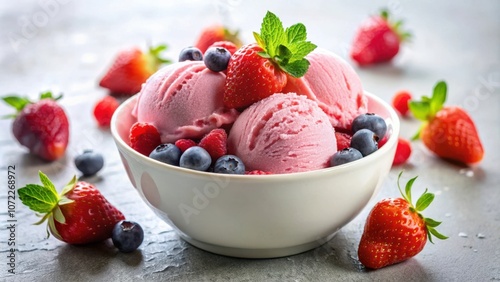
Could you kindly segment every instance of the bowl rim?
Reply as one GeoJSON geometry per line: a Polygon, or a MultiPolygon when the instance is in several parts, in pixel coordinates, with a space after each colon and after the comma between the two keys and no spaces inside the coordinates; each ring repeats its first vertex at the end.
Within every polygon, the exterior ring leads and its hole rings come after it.
{"type": "Polygon", "coordinates": [[[133,103],[137,99],[138,94],[134,95],[123,102],[114,113],[111,120],[110,128],[112,136],[117,144],[126,149],[128,154],[132,154],[135,158],[140,160],[147,165],[152,166],[158,169],[168,169],[176,171],[180,174],[188,174],[192,176],[205,177],[226,177],[230,179],[234,179],[258,181],[281,180],[281,179],[292,180],[301,178],[314,177],[319,175],[341,173],[346,170],[350,169],[354,166],[360,166],[387,153],[397,142],[400,130],[400,123],[399,116],[389,104],[379,97],[365,90],[364,93],[368,98],[368,103],[372,100],[381,105],[388,111],[392,129],[391,135],[383,147],[373,153],[358,160],[335,167],[330,167],[308,171],[282,174],[254,175],[222,174],[212,172],[200,171],[180,167],[164,163],[150,158],[132,149],[126,141],[121,138],[117,128],[118,120],[118,115],[133,103]]]}

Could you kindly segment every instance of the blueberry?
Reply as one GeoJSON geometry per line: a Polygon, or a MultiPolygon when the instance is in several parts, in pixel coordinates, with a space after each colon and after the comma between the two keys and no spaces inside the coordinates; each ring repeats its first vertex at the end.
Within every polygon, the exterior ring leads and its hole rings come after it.
{"type": "Polygon", "coordinates": [[[94,175],[100,170],[101,170],[104,164],[104,160],[102,155],[100,153],[96,153],[91,150],[85,150],[81,155],[77,156],[74,160],[75,166],[82,172],[84,176],[90,176],[94,175]]]}
{"type": "Polygon", "coordinates": [[[141,226],[137,223],[132,221],[122,220],[115,225],[112,232],[112,241],[115,247],[117,247],[119,251],[126,253],[131,252],[135,250],[140,246],[143,241],[144,237],[144,232],[141,226]]]}
{"type": "Polygon", "coordinates": [[[387,131],[387,126],[384,119],[378,115],[373,113],[368,113],[357,116],[353,121],[352,124],[352,129],[353,133],[354,133],[363,128],[371,130],[373,132],[381,139],[384,137],[387,131]]]}
{"type": "Polygon", "coordinates": [[[219,72],[224,70],[227,69],[227,68],[231,54],[228,50],[222,47],[210,47],[205,53],[204,59],[203,59],[205,64],[207,68],[215,72],[219,72]]]}
{"type": "Polygon", "coordinates": [[[232,155],[224,155],[217,159],[214,166],[214,172],[216,173],[231,174],[245,174],[245,166],[242,160],[236,156],[232,155]]]}
{"type": "Polygon", "coordinates": [[[179,55],[179,62],[190,60],[191,61],[202,61],[203,59],[203,55],[201,51],[197,48],[192,46],[182,49],[179,55]]]}
{"type": "Polygon", "coordinates": [[[350,147],[354,148],[361,152],[362,156],[366,156],[374,152],[378,149],[378,142],[379,138],[378,137],[375,133],[368,129],[360,129],[354,133],[351,140],[350,147]]]}
{"type": "Polygon", "coordinates": [[[350,147],[348,147],[336,152],[332,157],[330,161],[330,165],[332,166],[336,166],[351,162],[362,158],[363,156],[360,151],[354,148],[350,147]]]}
{"type": "Polygon", "coordinates": [[[165,143],[158,146],[150,153],[149,157],[162,162],[173,165],[178,166],[181,154],[181,150],[176,146],[173,144],[169,143],[165,143]]]}
{"type": "Polygon", "coordinates": [[[181,156],[179,165],[182,167],[202,171],[206,171],[210,166],[212,161],[210,155],[206,150],[201,147],[197,146],[189,147],[181,156]]]}

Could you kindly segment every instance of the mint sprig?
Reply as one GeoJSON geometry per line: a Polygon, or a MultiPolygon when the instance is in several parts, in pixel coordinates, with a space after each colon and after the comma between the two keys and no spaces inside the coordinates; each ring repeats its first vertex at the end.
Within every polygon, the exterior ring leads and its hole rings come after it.
{"type": "Polygon", "coordinates": [[[303,76],[307,71],[309,67],[309,61],[304,57],[314,50],[317,46],[309,41],[306,41],[307,37],[306,27],[301,23],[295,24],[285,29],[280,19],[274,14],[268,11],[265,16],[262,23],[260,33],[254,32],[254,37],[257,43],[263,50],[259,55],[272,61],[277,65],[285,72],[292,76],[297,78],[303,76]]]}
{"type": "Polygon", "coordinates": [[[22,203],[34,211],[40,214],[42,219],[34,224],[39,225],[48,219],[48,228],[50,228],[55,237],[61,238],[60,237],[54,224],[54,220],[63,224],[66,222],[63,214],[59,206],[75,202],[72,200],[67,198],[65,195],[75,187],[76,183],[76,176],[73,177],[69,183],[65,186],[60,194],[58,194],[53,183],[43,172],[39,171],[39,175],[42,185],[34,184],[29,184],[17,190],[22,203]]]}
{"type": "Polygon", "coordinates": [[[428,192],[428,189],[425,189],[424,193],[419,197],[415,205],[414,206],[412,202],[411,191],[413,184],[417,178],[417,176],[409,180],[405,186],[405,190],[403,194],[400,184],[400,179],[404,171],[401,171],[398,176],[397,184],[400,192],[403,198],[409,203],[410,207],[410,211],[417,213],[419,217],[423,219],[425,223],[427,232],[427,236],[430,242],[433,243],[432,239],[432,235],[437,238],[443,240],[448,238],[448,237],[438,232],[435,228],[439,226],[442,223],[437,221],[430,218],[426,218],[420,213],[424,210],[432,203],[435,197],[433,193],[428,192]]]}
{"type": "MultiPolygon", "coordinates": [[[[426,122],[434,118],[434,117],[443,107],[446,100],[447,94],[447,85],[445,81],[439,81],[434,87],[432,97],[423,96],[421,101],[411,101],[409,104],[409,108],[415,118],[426,122]]],[[[418,139],[420,136],[420,130],[411,138],[414,140],[418,139]]]]}

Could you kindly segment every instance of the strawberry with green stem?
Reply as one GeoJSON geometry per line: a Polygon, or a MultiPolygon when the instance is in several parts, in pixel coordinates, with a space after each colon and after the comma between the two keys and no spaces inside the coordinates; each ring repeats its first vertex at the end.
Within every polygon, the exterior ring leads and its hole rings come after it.
{"type": "Polygon", "coordinates": [[[66,114],[64,110],[57,102],[62,96],[54,97],[51,91],[41,92],[39,101],[32,101],[25,97],[21,97],[14,95],[6,96],[2,98],[6,103],[15,108],[17,112],[15,114],[4,116],[6,118],[14,118],[12,129],[13,134],[20,144],[28,148],[31,153],[47,161],[53,161],[62,157],[65,153],[69,139],[69,122],[66,114]]]}
{"type": "Polygon", "coordinates": [[[484,155],[484,150],[474,122],[465,110],[456,106],[443,106],[446,100],[447,90],[447,84],[443,81],[439,81],[435,86],[431,97],[424,96],[421,101],[410,101],[409,107],[413,115],[424,122],[419,131],[412,139],[415,140],[420,138],[426,147],[440,157],[446,159],[466,164],[472,164],[481,161],[484,155]]]}
{"type": "Polygon", "coordinates": [[[375,205],[368,216],[359,246],[358,251],[358,256],[361,263],[368,268],[376,269],[401,262],[410,258],[416,255],[422,251],[428,239],[433,244],[432,236],[442,240],[448,238],[434,229],[442,223],[425,217],[420,213],[424,210],[431,204],[435,196],[426,189],[417,201],[413,206],[411,192],[412,186],[417,177],[410,179],[406,184],[404,194],[400,185],[400,179],[403,172],[399,172],[397,186],[403,198],[394,198],[383,199],[375,205]]]}
{"type": "Polygon", "coordinates": [[[389,18],[389,10],[383,9],[380,14],[369,18],[361,24],[355,36],[350,54],[351,58],[361,66],[391,61],[399,52],[401,43],[409,40],[412,34],[401,30],[403,21],[401,20],[392,23],[389,18]]]}
{"type": "Polygon", "coordinates": [[[271,12],[267,12],[262,22],[260,33],[253,32],[257,43],[253,43],[243,46],[231,56],[228,66],[223,100],[226,107],[241,109],[282,90],[286,84],[288,76],[301,77],[308,71],[309,61],[304,57],[315,49],[317,46],[306,40],[306,27],[300,23],[291,26],[285,29],[279,18],[271,12]]]}
{"type": "Polygon", "coordinates": [[[161,53],[167,49],[167,45],[157,45],[159,46],[149,47],[148,52],[143,52],[140,48],[134,47],[122,50],[118,53],[111,65],[99,82],[99,86],[108,89],[112,94],[129,96],[138,93],[141,89],[143,83],[164,64],[170,63],[171,61],[160,56],[161,53]]]}
{"type": "Polygon", "coordinates": [[[18,193],[22,203],[41,215],[42,219],[35,224],[40,224],[46,221],[48,222],[48,231],[55,237],[60,240],[70,244],[84,244],[102,241],[111,237],[113,228],[117,222],[125,219],[124,215],[106,200],[102,194],[92,185],[83,181],[77,182],[75,175],[71,180],[62,190],[58,195],[54,185],[47,176],[40,171],[39,175],[42,185],[34,184],[29,184],[24,187],[18,189],[18,193]]]}

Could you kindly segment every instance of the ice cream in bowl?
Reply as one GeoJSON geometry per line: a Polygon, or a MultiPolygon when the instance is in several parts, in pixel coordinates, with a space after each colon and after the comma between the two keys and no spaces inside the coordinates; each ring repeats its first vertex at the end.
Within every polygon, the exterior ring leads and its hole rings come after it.
{"type": "Polygon", "coordinates": [[[398,116],[388,104],[374,94],[364,91],[359,77],[348,63],[333,53],[318,48],[305,56],[310,66],[305,74],[297,77],[287,74],[285,82],[277,93],[262,94],[260,79],[266,79],[267,71],[275,73],[275,65],[264,62],[261,70],[252,70],[252,66],[237,62],[238,58],[252,56],[256,46],[248,45],[241,48],[229,58],[227,69],[215,71],[205,62],[188,60],[171,64],[152,75],[143,86],[141,92],[125,101],[114,113],[111,123],[111,131],[129,179],[141,197],[159,217],[175,229],[180,237],[191,244],[207,251],[224,255],[249,258],[265,258],[286,256],[306,251],[325,243],[362,211],[372,197],[376,195],[392,165],[400,127],[398,116]],[[178,139],[191,140],[199,145],[168,156],[166,162],[137,151],[131,143],[131,129],[137,122],[151,125],[158,129],[163,148],[172,148],[178,139]],[[214,130],[222,130],[228,136],[225,145],[226,155],[209,161],[203,169],[182,165],[204,155],[191,149],[198,147],[203,152],[202,140],[214,130]],[[358,129],[357,117],[375,114],[385,126],[382,134],[376,129],[358,129]],[[238,90],[243,76],[245,83],[258,85],[244,91],[238,90]],[[366,136],[376,145],[372,151],[363,141],[366,136]],[[347,161],[334,163],[334,156],[347,155],[347,161]],[[350,151],[358,151],[359,157],[351,158],[350,151]],[[354,137],[361,131],[370,132],[361,137],[354,137]],[[230,170],[240,166],[244,168],[237,173],[230,170]],[[340,149],[341,143],[350,148],[340,149]],[[221,166],[230,171],[216,169],[221,166]]]}

